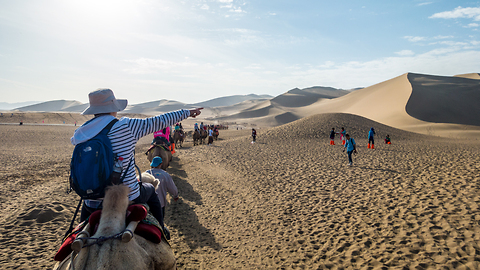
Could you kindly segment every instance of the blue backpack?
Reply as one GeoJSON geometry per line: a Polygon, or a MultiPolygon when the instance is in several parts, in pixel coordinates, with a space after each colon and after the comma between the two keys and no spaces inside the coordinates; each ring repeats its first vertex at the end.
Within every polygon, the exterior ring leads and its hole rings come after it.
{"type": "Polygon", "coordinates": [[[105,188],[109,185],[111,185],[110,176],[113,170],[114,160],[115,159],[110,140],[107,136],[108,133],[112,127],[119,119],[114,119],[98,134],[94,137],[86,141],[76,145],[72,155],[70,167],[70,187],[83,199],[92,199],[103,198],[105,194],[105,188]]]}

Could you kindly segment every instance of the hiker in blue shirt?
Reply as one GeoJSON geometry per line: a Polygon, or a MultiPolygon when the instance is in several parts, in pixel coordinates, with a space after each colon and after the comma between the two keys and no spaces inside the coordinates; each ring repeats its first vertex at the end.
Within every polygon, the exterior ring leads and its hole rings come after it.
{"type": "Polygon", "coordinates": [[[375,149],[374,148],[374,135],[376,134],[373,127],[372,127],[369,132],[368,135],[368,144],[367,148],[375,149]]]}
{"type": "Polygon", "coordinates": [[[348,134],[345,135],[346,139],[346,142],[343,151],[344,153],[346,148],[348,156],[349,162],[349,166],[353,166],[352,153],[357,153],[356,148],[356,144],[354,139],[349,137],[351,136],[348,134]]]}

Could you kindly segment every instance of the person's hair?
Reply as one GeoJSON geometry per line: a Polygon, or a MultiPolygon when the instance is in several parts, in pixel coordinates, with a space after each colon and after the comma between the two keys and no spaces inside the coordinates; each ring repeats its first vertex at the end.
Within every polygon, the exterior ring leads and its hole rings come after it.
{"type": "Polygon", "coordinates": [[[350,135],[348,133],[344,136],[349,136],[350,138],[350,135]]]}
{"type": "Polygon", "coordinates": [[[98,114],[94,114],[94,117],[98,117],[104,115],[109,115],[112,113],[100,113],[98,114]]]}

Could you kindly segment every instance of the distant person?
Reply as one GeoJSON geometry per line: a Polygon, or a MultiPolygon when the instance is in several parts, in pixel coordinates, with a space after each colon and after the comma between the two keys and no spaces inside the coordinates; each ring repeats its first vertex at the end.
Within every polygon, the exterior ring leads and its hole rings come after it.
{"type": "Polygon", "coordinates": [[[23,120],[22,122],[21,120],[19,125],[23,125],[23,120]]]}
{"type": "Polygon", "coordinates": [[[256,141],[257,132],[256,131],[253,127],[252,130],[252,135],[253,141],[251,142],[255,143],[256,141]]]}
{"type": "Polygon", "coordinates": [[[334,141],[335,137],[336,136],[334,135],[339,133],[335,132],[335,130],[333,127],[330,133],[330,145],[335,145],[334,141]]]}
{"type": "Polygon", "coordinates": [[[387,133],[385,140],[385,144],[391,144],[391,140],[389,135],[387,133]]]}
{"type": "Polygon", "coordinates": [[[171,145],[170,140],[168,133],[169,131],[169,127],[166,127],[161,130],[154,132],[154,138],[152,142],[152,144],[161,145],[166,145],[169,149],[171,145]]]}
{"type": "MultiPolygon", "coordinates": [[[[139,204],[149,204],[152,215],[158,220],[162,220],[161,204],[156,194],[155,188],[152,184],[146,183],[140,185],[136,178],[134,156],[135,147],[138,141],[143,137],[189,117],[195,117],[201,113],[201,108],[189,110],[179,110],[143,119],[123,117],[115,122],[107,136],[111,142],[112,149],[114,156],[123,157],[123,184],[130,187],[129,200],[139,204]]],[[[82,112],[83,115],[94,115],[94,118],[88,121],[76,130],[71,140],[72,145],[76,145],[91,139],[99,133],[108,125],[117,118],[117,112],[122,111],[127,107],[127,100],[122,100],[116,99],[112,90],[108,89],[99,89],[89,93],[89,107],[82,112]]],[[[101,207],[102,201],[102,197],[90,200],[85,200],[82,208],[80,220],[83,221],[92,213],[101,207]]]]}
{"type": "Polygon", "coordinates": [[[352,153],[357,153],[356,148],[356,144],[354,139],[349,137],[351,136],[348,134],[346,134],[346,141],[343,151],[344,153],[346,148],[349,162],[349,166],[353,166],[352,153]]]}
{"type": "Polygon", "coordinates": [[[368,144],[367,148],[375,149],[374,148],[374,135],[376,134],[373,127],[372,127],[369,132],[368,135],[368,144]]]}
{"type": "Polygon", "coordinates": [[[195,123],[194,126],[194,131],[196,131],[200,132],[199,126],[198,123],[195,123]]]}
{"type": "Polygon", "coordinates": [[[344,127],[341,128],[340,137],[341,142],[342,140],[342,145],[345,145],[345,140],[346,140],[345,138],[346,132],[344,128],[344,127]]]}
{"type": "Polygon", "coordinates": [[[159,221],[165,232],[167,240],[171,239],[170,238],[170,234],[168,230],[164,224],[165,211],[165,207],[167,203],[167,191],[173,197],[174,201],[178,201],[178,190],[171,176],[165,170],[161,169],[162,163],[163,162],[162,158],[157,156],[158,157],[154,157],[150,165],[151,169],[145,172],[155,177],[159,181],[157,187],[156,185],[156,190],[158,198],[161,204],[162,214],[162,219],[163,220],[159,221]]]}
{"type": "Polygon", "coordinates": [[[200,129],[206,130],[203,128],[205,128],[203,122],[201,122],[200,127],[200,129]]]}
{"type": "Polygon", "coordinates": [[[208,130],[208,145],[212,145],[213,143],[213,130],[214,129],[210,128],[208,130]]]}

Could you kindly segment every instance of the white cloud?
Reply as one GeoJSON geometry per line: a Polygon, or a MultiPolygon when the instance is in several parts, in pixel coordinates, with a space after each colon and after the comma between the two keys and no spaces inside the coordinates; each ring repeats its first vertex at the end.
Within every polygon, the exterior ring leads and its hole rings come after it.
{"type": "Polygon", "coordinates": [[[223,3],[231,3],[234,1],[232,0],[218,0],[218,2],[223,3]]]}
{"type": "Polygon", "coordinates": [[[439,36],[435,36],[434,39],[447,39],[454,38],[454,36],[447,36],[437,35],[439,36]]]}
{"type": "Polygon", "coordinates": [[[437,44],[439,44],[451,46],[466,46],[470,44],[466,42],[462,42],[446,41],[442,41],[437,44]]]}
{"type": "Polygon", "coordinates": [[[402,50],[394,53],[401,56],[411,56],[415,54],[413,51],[409,50],[402,50]]]}
{"type": "Polygon", "coordinates": [[[475,28],[479,26],[479,24],[475,23],[471,23],[466,26],[463,27],[467,28],[475,28]]]}
{"type": "Polygon", "coordinates": [[[235,7],[229,10],[231,11],[229,12],[242,13],[244,12],[241,7],[235,7]]]}
{"type": "Polygon", "coordinates": [[[413,36],[404,36],[404,38],[411,42],[415,42],[424,41],[425,39],[425,37],[413,36]]]}
{"type": "Polygon", "coordinates": [[[200,8],[203,10],[209,10],[210,8],[207,4],[203,4],[200,8]]]}
{"type": "Polygon", "coordinates": [[[417,4],[417,6],[423,6],[432,4],[434,2],[425,2],[417,4]]]}
{"type": "Polygon", "coordinates": [[[463,8],[460,6],[451,11],[446,11],[438,13],[436,13],[429,17],[430,18],[453,19],[460,18],[468,18],[473,19],[476,21],[480,21],[480,8],[476,7],[471,7],[463,8]]]}

